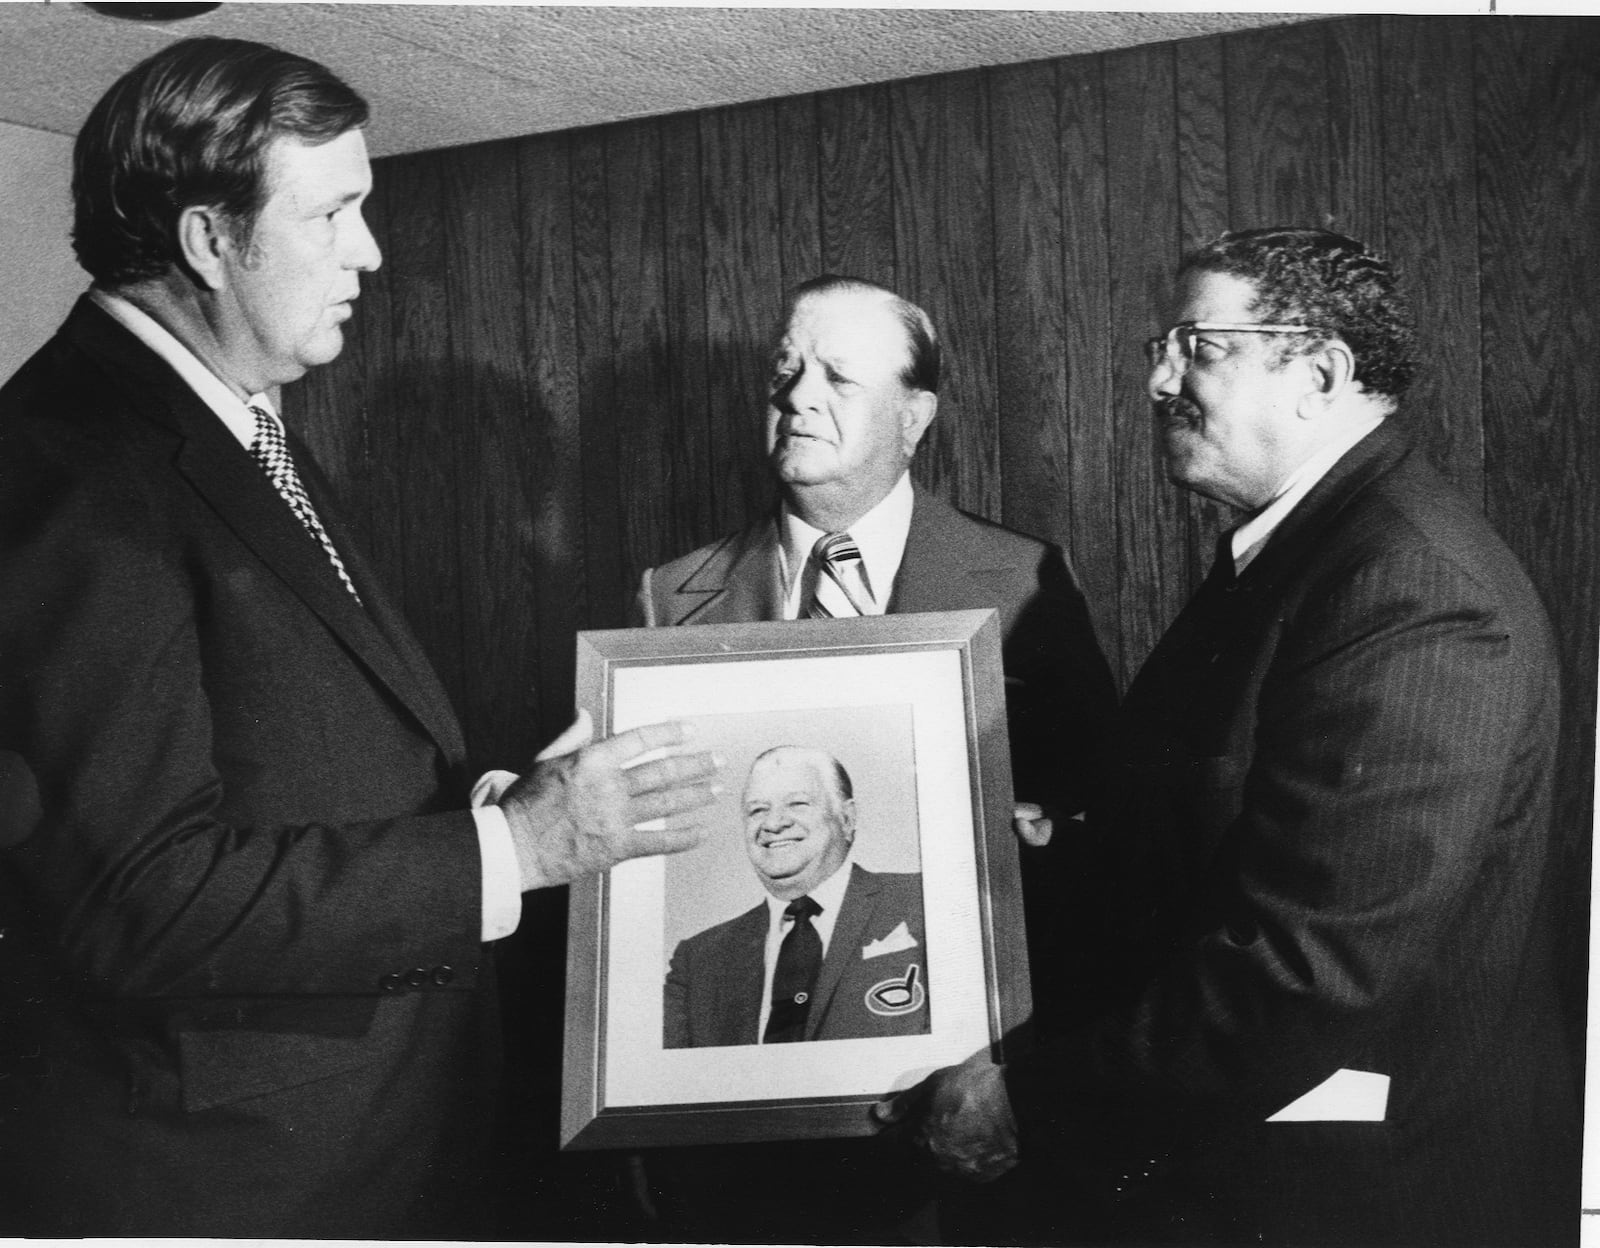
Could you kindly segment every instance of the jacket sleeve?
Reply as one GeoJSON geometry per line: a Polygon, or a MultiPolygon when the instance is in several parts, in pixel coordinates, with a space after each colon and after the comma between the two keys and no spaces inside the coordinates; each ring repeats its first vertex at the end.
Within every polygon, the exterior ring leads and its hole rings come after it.
{"type": "Polygon", "coordinates": [[[669,1049],[690,1047],[692,1043],[689,1016],[689,959],[688,942],[679,942],[672,955],[664,987],[664,1024],[663,1047],[669,1049]]]}

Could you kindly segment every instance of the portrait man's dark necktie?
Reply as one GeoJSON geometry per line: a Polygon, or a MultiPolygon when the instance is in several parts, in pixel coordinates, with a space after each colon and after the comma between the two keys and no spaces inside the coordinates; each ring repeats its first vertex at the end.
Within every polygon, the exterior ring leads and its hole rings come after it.
{"type": "Polygon", "coordinates": [[[866,587],[864,570],[860,548],[848,532],[824,534],[814,545],[811,558],[816,566],[814,589],[804,614],[806,618],[851,618],[871,614],[872,597],[866,587]]]}
{"type": "Polygon", "coordinates": [[[343,584],[359,604],[362,600],[303,488],[284,436],[277,422],[270,413],[257,406],[250,406],[256,422],[255,436],[249,451],[265,472],[276,489],[307,531],[322,547],[343,584]]]}
{"type": "Polygon", "coordinates": [[[773,978],[771,1011],[764,1036],[764,1043],[782,1043],[803,1040],[812,996],[823,958],[822,941],[812,922],[812,916],[821,913],[821,907],[808,895],[789,901],[784,912],[793,922],[780,947],[773,978]]]}

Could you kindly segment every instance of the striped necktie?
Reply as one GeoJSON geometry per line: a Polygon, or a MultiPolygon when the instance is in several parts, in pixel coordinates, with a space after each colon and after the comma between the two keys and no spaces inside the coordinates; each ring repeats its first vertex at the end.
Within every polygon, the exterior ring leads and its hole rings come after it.
{"type": "Polygon", "coordinates": [[[827,533],[815,543],[811,558],[816,566],[816,579],[811,599],[804,613],[807,618],[847,618],[872,614],[873,599],[866,587],[860,548],[847,532],[827,533]]]}
{"type": "Polygon", "coordinates": [[[319,543],[345,587],[359,605],[361,599],[341,559],[333,545],[302,486],[283,433],[274,417],[261,407],[252,405],[250,409],[254,416],[256,428],[250,451],[278,492],[310,535],[319,543]]]}

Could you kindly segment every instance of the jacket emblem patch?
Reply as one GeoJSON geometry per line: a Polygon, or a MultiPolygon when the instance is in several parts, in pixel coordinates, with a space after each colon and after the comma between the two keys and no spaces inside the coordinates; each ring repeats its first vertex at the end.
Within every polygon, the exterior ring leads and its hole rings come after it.
{"type": "Polygon", "coordinates": [[[903,976],[886,979],[875,984],[867,990],[864,1000],[869,1011],[878,1016],[895,1017],[913,1013],[922,1007],[926,1000],[926,992],[922,982],[919,964],[911,963],[903,976]]]}

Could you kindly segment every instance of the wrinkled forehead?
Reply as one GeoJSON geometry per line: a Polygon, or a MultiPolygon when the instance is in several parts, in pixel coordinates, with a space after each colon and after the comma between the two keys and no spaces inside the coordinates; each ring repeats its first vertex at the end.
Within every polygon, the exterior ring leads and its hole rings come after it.
{"type": "Polygon", "coordinates": [[[896,371],[909,365],[911,352],[908,337],[887,293],[867,290],[840,290],[813,293],[797,301],[777,345],[778,353],[811,355],[824,360],[875,360],[896,371]]]}

